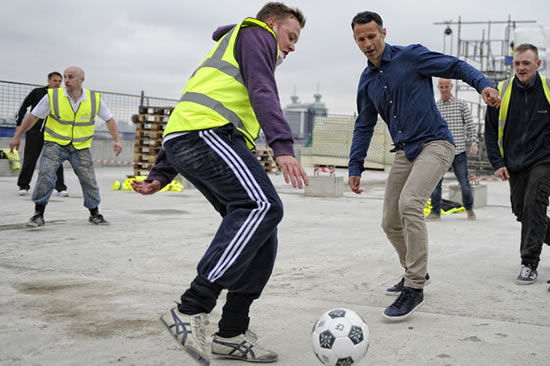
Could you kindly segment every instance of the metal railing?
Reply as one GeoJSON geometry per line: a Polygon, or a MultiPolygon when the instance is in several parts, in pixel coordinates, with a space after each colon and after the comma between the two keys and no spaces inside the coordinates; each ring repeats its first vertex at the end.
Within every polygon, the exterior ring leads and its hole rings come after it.
{"type": "MultiPolygon", "coordinates": [[[[179,100],[176,99],[148,96],[143,93],[138,95],[103,91],[95,90],[102,94],[103,100],[111,111],[117,123],[125,122],[131,125],[131,119],[132,115],[137,114],[140,106],[159,106],[174,107],[179,100]]],[[[15,125],[15,121],[17,113],[24,99],[33,89],[42,85],[0,80],[0,125],[15,125]]]]}

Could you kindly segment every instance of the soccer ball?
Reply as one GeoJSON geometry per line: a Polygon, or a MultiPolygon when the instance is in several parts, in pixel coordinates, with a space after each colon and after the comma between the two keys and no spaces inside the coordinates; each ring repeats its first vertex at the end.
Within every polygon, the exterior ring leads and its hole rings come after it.
{"type": "Polygon", "coordinates": [[[312,330],[312,341],[313,351],[317,357],[324,365],[335,366],[349,366],[357,363],[366,355],[369,345],[369,330],[367,325],[359,315],[351,310],[340,308],[336,308],[328,311],[322,315],[315,324],[312,330]]]}

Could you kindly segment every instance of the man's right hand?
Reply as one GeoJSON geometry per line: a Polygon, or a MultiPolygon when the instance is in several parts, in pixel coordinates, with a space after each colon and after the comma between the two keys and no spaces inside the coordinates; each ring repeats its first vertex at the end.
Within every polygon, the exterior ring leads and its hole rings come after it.
{"type": "Polygon", "coordinates": [[[290,155],[281,155],[276,157],[276,162],[282,171],[286,183],[291,183],[294,188],[301,188],[305,185],[309,185],[307,175],[301,165],[295,157],[290,155]]]}
{"type": "Polygon", "coordinates": [[[348,180],[348,183],[352,191],[357,194],[361,194],[363,191],[360,187],[360,176],[350,176],[348,180]]]}
{"type": "Polygon", "coordinates": [[[495,175],[499,178],[500,178],[504,181],[508,180],[510,177],[509,173],[506,167],[502,167],[495,171],[495,175]]]}
{"type": "Polygon", "coordinates": [[[12,153],[14,149],[17,150],[19,149],[20,145],[20,137],[16,135],[12,138],[12,139],[10,143],[10,152],[12,153]]]}
{"type": "Polygon", "coordinates": [[[161,184],[159,180],[154,180],[151,182],[141,181],[137,181],[135,180],[130,183],[133,189],[137,192],[144,195],[149,195],[153,194],[157,192],[161,189],[161,184]]]}

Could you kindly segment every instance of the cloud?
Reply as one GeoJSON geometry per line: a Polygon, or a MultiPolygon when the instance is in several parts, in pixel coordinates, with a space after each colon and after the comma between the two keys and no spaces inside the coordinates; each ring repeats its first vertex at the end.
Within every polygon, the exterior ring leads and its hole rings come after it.
{"type": "MultiPolygon", "coordinates": [[[[0,41],[2,52],[0,59],[0,79],[33,83],[44,83],[47,73],[53,70],[61,70],[70,65],[81,65],[86,71],[86,86],[98,90],[139,94],[143,89],[148,95],[178,98],[187,80],[200,61],[214,44],[210,36],[217,26],[237,22],[248,16],[254,16],[263,3],[251,0],[211,0],[207,1],[173,0],[142,1],[119,0],[115,1],[99,0],[89,3],[64,0],[19,0],[5,3],[0,14],[0,41]]],[[[436,51],[443,51],[443,28],[432,23],[447,20],[496,20],[507,20],[510,13],[514,19],[534,19],[540,24],[548,24],[544,16],[550,13],[550,2],[531,0],[518,1],[504,0],[497,3],[468,0],[441,3],[434,0],[400,0],[372,3],[356,0],[329,2],[314,0],[294,0],[286,3],[304,10],[307,20],[295,53],[291,54],[276,72],[282,105],[288,104],[295,88],[302,101],[313,101],[313,95],[319,87],[330,113],[354,114],[355,108],[355,95],[359,75],[366,64],[366,59],[359,51],[353,41],[350,23],[356,13],[365,10],[378,11],[382,16],[388,31],[387,42],[395,44],[421,43],[436,51]]],[[[481,29],[470,26],[462,29],[463,35],[474,38],[482,38],[481,29]]],[[[494,25],[491,32],[496,39],[504,36],[503,28],[494,25]]]]}

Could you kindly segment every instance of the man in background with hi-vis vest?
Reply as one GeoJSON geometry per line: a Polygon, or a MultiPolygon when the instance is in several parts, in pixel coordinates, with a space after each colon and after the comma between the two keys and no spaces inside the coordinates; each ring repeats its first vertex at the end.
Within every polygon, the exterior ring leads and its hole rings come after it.
{"type": "Polygon", "coordinates": [[[73,66],[64,70],[65,88],[50,89],[17,129],[10,145],[10,149],[19,148],[21,135],[31,128],[38,120],[47,118],[44,127],[44,144],[40,161],[38,178],[32,197],[35,204],[35,213],[27,223],[28,227],[39,227],[45,225],[44,214],[45,208],[52,193],[56,182],[56,171],[65,160],[69,160],[74,171],[78,177],[82,188],[84,199],[84,206],[90,210],[89,222],[98,225],[105,225],[109,224],[99,212],[98,208],[100,201],[99,189],[96,181],[92,157],[89,149],[93,138],[96,115],[106,121],[108,129],[114,140],[114,150],[116,155],[120,154],[122,148],[116,123],[111,113],[103,101],[99,93],[81,88],[84,80],[84,72],[80,67],[73,66]]]}
{"type": "Polygon", "coordinates": [[[495,171],[495,175],[503,180],[509,180],[512,210],[521,225],[521,242],[520,246],[521,268],[515,283],[522,285],[535,283],[538,276],[537,270],[543,243],[550,244],[550,219],[547,215],[550,192],[550,81],[537,71],[541,64],[536,47],[529,43],[516,46],[513,59],[514,77],[499,83],[498,89],[502,99],[502,103],[499,109],[487,108],[485,123],[485,138],[488,157],[495,171]]]}
{"type": "Polygon", "coordinates": [[[143,194],[151,194],[158,191],[179,172],[205,196],[223,218],[219,228],[197,268],[197,275],[181,298],[181,303],[160,318],[184,350],[203,365],[209,365],[205,328],[207,316],[213,309],[222,289],[228,291],[218,331],[213,338],[209,349],[215,356],[255,362],[272,362],[277,360],[277,353],[258,345],[256,337],[249,330],[249,309],[253,301],[259,297],[272,272],[277,250],[277,227],[283,216],[282,202],[264,169],[250,150],[262,128],[287,183],[291,182],[294,187],[308,184],[307,175],[294,156],[292,132],[282,113],[274,74],[276,65],[294,50],[305,21],[302,12],[279,3],[267,3],[254,18],[247,18],[238,24],[219,27],[212,36],[217,43],[204,59],[186,84],[179,103],[173,111],[165,129],[163,147],[154,166],[145,182],[133,182],[133,188],[143,194]]]}

